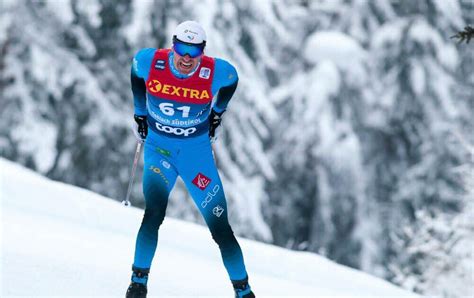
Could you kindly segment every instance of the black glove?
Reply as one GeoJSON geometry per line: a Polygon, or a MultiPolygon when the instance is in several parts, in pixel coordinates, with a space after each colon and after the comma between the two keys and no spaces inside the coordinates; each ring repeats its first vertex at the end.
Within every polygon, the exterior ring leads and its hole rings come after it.
{"type": "Polygon", "coordinates": [[[223,111],[220,113],[217,112],[213,109],[211,109],[211,112],[209,118],[209,122],[210,126],[209,133],[210,138],[212,138],[215,136],[215,132],[217,128],[221,123],[222,119],[222,116],[225,111],[223,111]]]}
{"type": "Polygon", "coordinates": [[[148,130],[147,120],[147,116],[140,116],[134,115],[134,120],[136,121],[137,125],[137,129],[138,135],[142,140],[146,139],[148,130]]]}

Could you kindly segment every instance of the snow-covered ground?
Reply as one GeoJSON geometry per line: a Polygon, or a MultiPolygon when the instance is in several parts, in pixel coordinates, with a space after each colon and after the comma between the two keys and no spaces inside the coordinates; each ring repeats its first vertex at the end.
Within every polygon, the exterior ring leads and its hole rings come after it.
{"type": "MultiPolygon", "coordinates": [[[[119,203],[83,189],[52,181],[7,160],[0,158],[1,236],[1,276],[0,297],[22,296],[33,297],[44,296],[123,297],[128,286],[136,233],[141,222],[142,210],[124,207],[119,203]]],[[[288,296],[329,297],[415,297],[415,295],[400,289],[382,280],[356,270],[344,267],[315,254],[296,252],[240,238],[252,286],[258,297],[288,296]]],[[[149,287],[149,297],[181,296],[194,297],[212,296],[232,297],[233,293],[216,245],[205,227],[166,217],[160,231],[159,247],[150,276],[149,287]]]]}

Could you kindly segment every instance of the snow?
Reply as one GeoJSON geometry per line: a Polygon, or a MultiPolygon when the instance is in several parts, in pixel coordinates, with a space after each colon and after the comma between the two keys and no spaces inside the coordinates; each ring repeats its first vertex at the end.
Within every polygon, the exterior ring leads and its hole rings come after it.
{"type": "Polygon", "coordinates": [[[274,8],[274,1],[250,1],[252,8],[255,12],[255,15],[264,23],[269,25],[275,32],[280,40],[285,41],[290,38],[291,32],[288,32],[283,25],[278,19],[273,12],[274,8]]]}
{"type": "Polygon", "coordinates": [[[101,4],[96,0],[89,0],[87,1],[79,1],[76,3],[78,12],[84,14],[88,19],[90,23],[93,27],[98,28],[101,24],[102,21],[100,15],[101,8],[101,4]]]}
{"type": "Polygon", "coordinates": [[[411,81],[412,87],[415,92],[417,95],[421,95],[425,92],[426,84],[426,79],[425,72],[423,68],[420,64],[415,63],[414,62],[412,66],[412,70],[410,73],[411,77],[411,81]]]}
{"type": "Polygon", "coordinates": [[[70,0],[60,0],[62,1],[54,0],[48,0],[45,2],[51,12],[55,14],[58,19],[62,21],[65,24],[63,25],[67,25],[71,24],[74,19],[74,15],[71,6],[70,0]]]}
{"type": "Polygon", "coordinates": [[[312,64],[317,64],[323,62],[332,62],[340,70],[345,72],[347,77],[348,83],[360,86],[364,84],[367,77],[367,73],[365,65],[367,60],[367,52],[362,47],[357,40],[343,33],[332,31],[318,31],[309,36],[303,51],[305,59],[312,64]]]}
{"type": "Polygon", "coordinates": [[[237,12],[236,7],[229,2],[225,2],[221,4],[222,6],[222,12],[224,19],[231,19],[236,18],[237,12]]]}
{"type": "MultiPolygon", "coordinates": [[[[8,35],[8,31],[12,23],[12,18],[13,18],[11,14],[5,14],[7,15],[1,17],[0,20],[0,44],[3,44],[7,39],[8,35]]],[[[5,5],[3,5],[2,9],[9,10],[10,10],[10,7],[5,5]]]]}
{"type": "Polygon", "coordinates": [[[451,43],[445,43],[440,33],[432,28],[429,23],[424,20],[417,20],[410,28],[409,35],[412,39],[422,44],[426,43],[430,43],[434,46],[436,53],[438,59],[440,63],[451,69],[453,69],[457,66],[458,62],[458,56],[456,51],[454,47],[451,43]]]}
{"type": "MultiPolygon", "coordinates": [[[[57,130],[55,124],[48,120],[44,119],[41,115],[44,111],[37,111],[45,106],[38,106],[36,102],[23,100],[31,95],[24,93],[22,100],[24,109],[23,114],[24,119],[23,124],[17,128],[14,136],[19,142],[19,149],[25,152],[33,152],[34,158],[38,171],[45,173],[51,168],[54,162],[56,151],[57,130]]],[[[48,72],[48,76],[43,69],[49,69],[51,60],[36,46],[31,46],[31,51],[32,59],[39,67],[33,68],[32,73],[44,88],[50,90],[56,97],[60,98],[58,86],[55,85],[55,72],[48,72]]],[[[22,83],[26,84],[22,77],[22,83]]]]}
{"type": "MultiPolygon", "coordinates": [[[[10,161],[0,159],[1,213],[2,232],[1,247],[2,286],[0,291],[2,297],[20,296],[95,296],[122,297],[128,284],[136,233],[141,221],[142,211],[135,208],[127,208],[116,202],[89,191],[47,179],[10,161]]],[[[351,297],[417,297],[373,276],[334,263],[320,256],[309,253],[295,252],[245,239],[240,239],[253,288],[258,296],[295,296],[322,297],[328,296],[351,297]]],[[[205,296],[231,297],[232,291],[217,248],[206,228],[167,217],[160,231],[159,247],[150,276],[149,287],[150,298],[158,294],[162,297],[180,294],[188,297],[205,296]]]]}
{"type": "Polygon", "coordinates": [[[330,31],[326,31],[322,32],[317,32],[309,37],[304,50],[305,59],[312,63],[317,63],[321,61],[328,60],[332,61],[338,65],[347,68],[356,61],[365,58],[365,52],[356,40],[343,33],[330,31]]]}
{"type": "Polygon", "coordinates": [[[124,33],[128,40],[131,44],[135,44],[137,41],[140,34],[146,33],[150,33],[152,27],[148,25],[151,15],[153,2],[149,1],[144,1],[134,0],[132,6],[132,20],[128,26],[124,29],[124,33]]]}
{"type": "Polygon", "coordinates": [[[402,32],[403,27],[405,27],[408,21],[404,19],[398,19],[397,21],[391,22],[380,27],[375,33],[372,39],[371,43],[371,47],[379,50],[383,50],[383,46],[396,45],[401,44],[402,32]]]}
{"type": "Polygon", "coordinates": [[[29,123],[31,125],[19,128],[17,132],[27,139],[26,135],[33,136],[28,139],[35,138],[35,142],[22,142],[21,145],[22,150],[27,151],[31,151],[35,153],[34,156],[38,172],[45,173],[52,168],[56,155],[55,143],[57,138],[57,131],[53,123],[45,121],[38,117],[37,119],[29,123]]]}
{"type": "MultiPolygon", "coordinates": [[[[437,7],[438,13],[442,14],[444,17],[448,19],[450,23],[459,27],[463,26],[463,21],[461,9],[459,2],[455,1],[438,0],[434,0],[435,6],[437,7]]],[[[472,1],[471,4],[472,6],[472,1]]]]}

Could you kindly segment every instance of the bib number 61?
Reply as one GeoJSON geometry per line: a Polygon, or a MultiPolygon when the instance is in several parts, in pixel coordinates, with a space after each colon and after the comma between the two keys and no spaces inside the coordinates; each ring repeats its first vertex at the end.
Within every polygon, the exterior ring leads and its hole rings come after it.
{"type": "MultiPolygon", "coordinates": [[[[172,116],[175,114],[175,110],[173,103],[162,103],[158,105],[162,113],[168,116],[172,116]]],[[[191,108],[188,106],[182,106],[175,109],[182,111],[182,117],[185,118],[189,117],[189,113],[191,108]]]]}

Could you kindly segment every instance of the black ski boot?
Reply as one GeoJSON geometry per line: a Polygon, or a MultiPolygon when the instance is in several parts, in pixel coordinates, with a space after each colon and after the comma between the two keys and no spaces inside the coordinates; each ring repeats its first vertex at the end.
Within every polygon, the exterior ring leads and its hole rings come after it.
{"type": "Polygon", "coordinates": [[[255,298],[255,296],[250,287],[248,283],[248,275],[246,278],[242,280],[232,281],[235,293],[235,298],[255,298]]]}
{"type": "Polygon", "coordinates": [[[148,279],[149,269],[143,269],[135,267],[132,267],[133,272],[131,280],[132,281],[127,290],[126,294],[126,298],[146,298],[147,294],[147,283],[148,279]]]}

